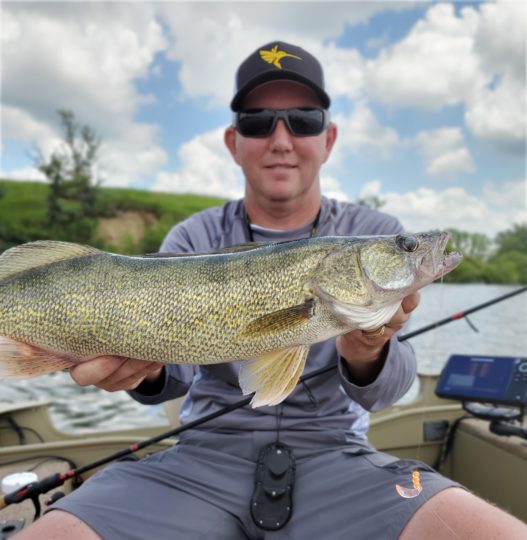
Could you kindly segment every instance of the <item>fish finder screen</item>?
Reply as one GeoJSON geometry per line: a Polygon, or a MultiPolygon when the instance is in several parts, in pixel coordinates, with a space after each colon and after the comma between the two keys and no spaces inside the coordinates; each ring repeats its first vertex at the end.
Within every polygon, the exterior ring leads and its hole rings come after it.
{"type": "Polygon", "coordinates": [[[446,397],[477,401],[486,401],[496,403],[527,403],[527,359],[523,358],[501,357],[484,357],[455,355],[450,358],[441,375],[436,392],[441,397],[446,397]]]}

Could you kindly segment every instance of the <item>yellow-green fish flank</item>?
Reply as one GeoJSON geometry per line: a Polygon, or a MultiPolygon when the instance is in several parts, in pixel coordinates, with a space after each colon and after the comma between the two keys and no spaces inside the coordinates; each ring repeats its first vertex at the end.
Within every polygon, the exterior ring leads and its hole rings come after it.
{"type": "Polygon", "coordinates": [[[129,257],[104,252],[85,246],[60,242],[36,242],[13,248],[0,255],[0,337],[0,376],[22,376],[30,371],[36,374],[50,369],[35,367],[48,361],[55,365],[58,357],[65,362],[80,361],[100,355],[115,355],[168,363],[207,364],[243,359],[254,360],[241,367],[240,380],[244,392],[258,391],[254,404],[271,404],[283,399],[301,373],[310,345],[356,328],[367,330],[378,327],[391,318],[405,295],[423,286],[456,266],[460,259],[457,255],[444,256],[445,233],[434,232],[409,236],[361,237],[326,237],[274,244],[247,246],[212,254],[160,257],[129,257]]]}

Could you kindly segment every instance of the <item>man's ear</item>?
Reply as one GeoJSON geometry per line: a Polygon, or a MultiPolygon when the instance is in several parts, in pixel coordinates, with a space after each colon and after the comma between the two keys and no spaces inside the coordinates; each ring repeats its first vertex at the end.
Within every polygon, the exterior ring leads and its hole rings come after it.
{"type": "Polygon", "coordinates": [[[330,123],[326,130],[326,138],[325,155],[324,162],[326,162],[330,155],[333,147],[337,139],[338,131],[336,124],[330,123]]]}
{"type": "Polygon", "coordinates": [[[236,138],[236,132],[234,126],[230,126],[225,129],[224,136],[224,142],[235,162],[239,164],[237,155],[236,138]]]}

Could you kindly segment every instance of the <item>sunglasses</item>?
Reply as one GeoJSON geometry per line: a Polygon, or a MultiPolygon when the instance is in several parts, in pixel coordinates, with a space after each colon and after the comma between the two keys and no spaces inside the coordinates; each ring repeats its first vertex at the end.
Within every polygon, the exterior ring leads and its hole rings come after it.
{"type": "Polygon", "coordinates": [[[234,127],[242,136],[254,138],[270,136],[273,132],[279,119],[283,119],[288,129],[292,135],[299,137],[315,136],[322,133],[329,123],[329,112],[320,108],[304,108],[270,109],[251,109],[235,113],[234,120],[234,127]]]}

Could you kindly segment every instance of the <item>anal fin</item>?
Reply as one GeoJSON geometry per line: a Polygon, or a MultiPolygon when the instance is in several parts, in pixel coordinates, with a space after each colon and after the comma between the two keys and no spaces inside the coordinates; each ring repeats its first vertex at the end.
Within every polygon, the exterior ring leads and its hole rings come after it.
{"type": "Polygon", "coordinates": [[[24,343],[2,336],[0,336],[0,379],[22,379],[34,377],[71,367],[79,362],[74,359],[59,355],[50,351],[24,343]]]}
{"type": "Polygon", "coordinates": [[[303,371],[309,350],[309,346],[298,346],[271,352],[257,359],[245,361],[240,368],[239,377],[239,382],[244,395],[255,393],[251,402],[253,408],[266,405],[276,405],[283,401],[294,389],[300,376],[303,371]]]}

